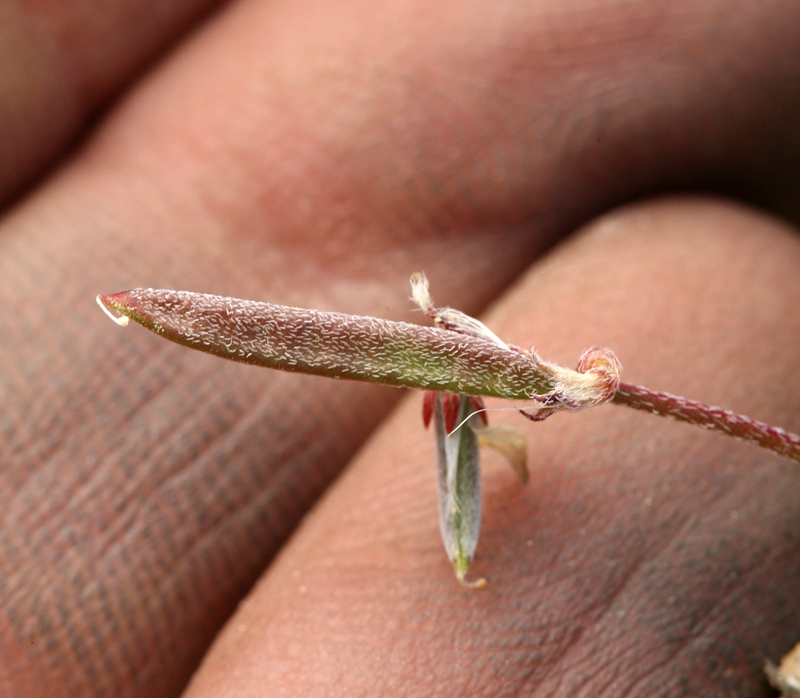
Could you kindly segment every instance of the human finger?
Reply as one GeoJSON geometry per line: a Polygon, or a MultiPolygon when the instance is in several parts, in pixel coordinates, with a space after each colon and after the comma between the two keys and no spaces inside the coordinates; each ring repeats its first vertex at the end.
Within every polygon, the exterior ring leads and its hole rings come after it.
{"type": "Polygon", "coordinates": [[[155,337],[115,330],[91,303],[95,293],[142,285],[172,286],[396,318],[405,316],[406,274],[420,267],[439,280],[437,299],[475,313],[556,237],[609,202],[735,160],[743,171],[760,144],[783,142],[789,125],[771,121],[791,102],[792,6],[766,19],[750,8],[738,8],[734,30],[700,54],[677,52],[668,63],[679,79],[665,84],[658,64],[672,35],[713,35],[713,13],[668,15],[660,40],[630,48],[618,33],[646,18],[628,4],[609,13],[554,12],[546,25],[539,5],[425,5],[418,14],[402,4],[388,14],[367,4],[342,7],[253,2],[234,5],[134,91],[60,174],[5,218],[0,236],[0,295],[10,313],[3,325],[4,469],[7,605],[3,655],[20,668],[12,680],[42,692],[137,691],[151,695],[174,695],[221,624],[306,511],[384,414],[397,394],[345,384],[258,373],[166,346],[155,337]],[[719,65],[749,68],[733,92],[713,80],[719,65]],[[597,38],[588,27],[606,26],[612,51],[600,50],[585,72],[597,38]],[[670,97],[652,112],[640,133],[629,128],[656,95],[670,97]],[[705,139],[689,138],[710,116],[729,119],[705,139]],[[741,49],[757,39],[766,47],[755,59],[741,49]],[[611,122],[591,120],[605,109],[611,122]],[[635,80],[627,67],[636,55],[635,80]]]}
{"type": "MultiPolygon", "coordinates": [[[[800,575],[797,535],[796,464],[737,441],[612,405],[535,424],[517,420],[530,442],[530,482],[522,488],[506,465],[488,456],[484,471],[484,524],[473,573],[490,579],[482,591],[459,588],[438,539],[433,442],[421,426],[419,397],[410,397],[375,435],[308,518],[222,632],[191,684],[185,698],[230,694],[255,697],[268,685],[275,694],[344,696],[378,692],[410,696],[449,695],[762,695],[764,657],[780,657],[795,642],[800,615],[791,603],[800,575]]],[[[795,300],[800,290],[800,237],[765,216],[719,202],[674,199],[646,203],[607,215],[540,263],[491,312],[486,320],[502,337],[565,363],[595,342],[615,348],[622,361],[624,378],[734,408],[798,432],[797,371],[800,319],[795,300]]]]}
{"type": "Polygon", "coordinates": [[[103,106],[170,44],[217,3],[213,0],[184,0],[166,3],[111,0],[87,4],[73,1],[49,0],[35,3],[3,2],[0,7],[0,122],[3,131],[0,140],[0,203],[5,203],[39,175],[82,135],[99,108],[103,106]]]}

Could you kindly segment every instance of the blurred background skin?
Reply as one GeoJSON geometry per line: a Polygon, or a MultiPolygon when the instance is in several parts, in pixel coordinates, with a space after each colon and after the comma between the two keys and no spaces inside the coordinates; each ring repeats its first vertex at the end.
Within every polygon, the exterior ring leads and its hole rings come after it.
{"type": "Polygon", "coordinates": [[[571,366],[589,344],[611,345],[623,361],[625,379],[721,405],[799,432],[800,240],[795,232],[800,156],[800,7],[794,2],[482,2],[168,2],[0,3],[0,308],[0,696],[425,695],[770,695],[760,667],[800,639],[797,471],[791,464],[749,446],[615,407],[535,425],[498,412],[530,437],[532,478],[525,488],[492,456],[485,460],[485,519],[474,571],[491,582],[480,594],[458,588],[438,540],[432,439],[419,420],[419,396],[392,389],[264,371],[188,351],[137,328],[117,330],[94,305],[94,294],[139,286],[180,288],[409,320],[408,274],[425,269],[436,301],[487,317],[500,336],[571,366]],[[728,198],[664,196],[674,190],[710,193],[728,198]]]}

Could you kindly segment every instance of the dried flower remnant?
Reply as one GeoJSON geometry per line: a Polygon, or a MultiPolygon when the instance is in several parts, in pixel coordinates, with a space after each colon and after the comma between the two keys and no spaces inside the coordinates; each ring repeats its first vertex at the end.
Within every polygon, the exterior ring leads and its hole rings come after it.
{"type": "Polygon", "coordinates": [[[512,467],[521,483],[527,483],[529,476],[527,465],[527,440],[519,431],[506,425],[501,424],[492,426],[485,426],[477,431],[479,445],[489,447],[497,451],[503,455],[512,467]]]}
{"type": "Polygon", "coordinates": [[[526,397],[535,403],[522,413],[536,421],[544,419],[559,411],[577,411],[598,405],[613,399],[619,384],[621,365],[611,350],[594,347],[583,353],[577,371],[542,360],[534,350],[525,350],[507,345],[481,322],[455,309],[434,307],[429,291],[429,284],[424,274],[418,272],[411,275],[412,299],[437,326],[463,336],[481,339],[501,349],[524,357],[550,378],[550,389],[545,391],[530,389],[526,397]]]}
{"type": "Polygon", "coordinates": [[[797,644],[787,655],[783,657],[779,666],[768,660],[765,665],[764,669],[770,684],[775,688],[781,692],[781,698],[800,698],[800,644],[797,644]]]}
{"type": "Polygon", "coordinates": [[[459,580],[463,582],[477,544],[480,520],[480,487],[478,445],[488,445],[504,453],[523,482],[527,479],[525,439],[517,431],[505,426],[488,427],[479,395],[531,401],[521,412],[536,422],[560,411],[578,411],[611,402],[686,422],[751,442],[800,462],[800,436],[715,407],[621,382],[621,364],[610,349],[592,348],[583,353],[575,370],[542,360],[535,351],[509,346],[479,321],[453,308],[434,308],[425,276],[418,272],[411,277],[412,299],[436,323],[434,328],[368,317],[317,311],[182,291],[139,289],[96,297],[99,304],[114,321],[124,326],[129,318],[177,343],[232,360],[289,371],[423,389],[423,419],[426,425],[434,418],[439,465],[440,527],[444,543],[459,580]]]}

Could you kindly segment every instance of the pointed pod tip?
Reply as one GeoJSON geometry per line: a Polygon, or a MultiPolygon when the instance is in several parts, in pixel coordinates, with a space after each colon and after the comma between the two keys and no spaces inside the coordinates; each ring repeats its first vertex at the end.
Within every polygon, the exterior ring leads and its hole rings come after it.
{"type": "Polygon", "coordinates": [[[126,295],[122,293],[108,295],[100,294],[96,295],[96,301],[99,306],[107,316],[120,326],[124,327],[128,325],[129,319],[126,315],[118,316],[114,315],[111,311],[113,309],[119,311],[121,306],[125,307],[118,297],[126,295]]]}
{"type": "Polygon", "coordinates": [[[459,554],[452,561],[453,568],[458,581],[463,587],[480,589],[487,587],[487,582],[485,578],[480,578],[472,581],[465,579],[472,559],[459,554]]]}

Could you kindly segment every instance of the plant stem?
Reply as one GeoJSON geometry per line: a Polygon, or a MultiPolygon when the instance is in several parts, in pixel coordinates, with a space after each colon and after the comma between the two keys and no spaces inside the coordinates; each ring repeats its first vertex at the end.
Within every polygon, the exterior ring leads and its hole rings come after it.
{"type": "Polygon", "coordinates": [[[622,382],[619,386],[613,399],[614,403],[681,421],[756,444],[778,454],[800,462],[800,436],[742,415],[681,397],[622,382]]]}

